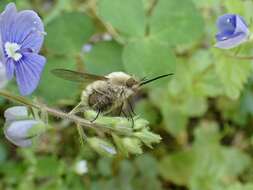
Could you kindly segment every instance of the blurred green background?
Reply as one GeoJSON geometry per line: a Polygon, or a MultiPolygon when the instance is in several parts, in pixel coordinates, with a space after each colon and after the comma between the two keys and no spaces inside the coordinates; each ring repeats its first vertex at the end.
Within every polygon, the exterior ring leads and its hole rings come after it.
{"type": "MultiPolygon", "coordinates": [[[[237,59],[234,55],[243,56],[253,55],[253,43],[249,42],[234,50],[225,51],[214,48],[216,28],[215,22],[218,16],[227,13],[237,13],[244,17],[252,30],[253,0],[85,0],[15,0],[18,10],[33,9],[43,18],[47,34],[42,52],[48,59],[39,87],[31,98],[37,97],[41,101],[66,111],[78,103],[82,87],[55,77],[49,71],[54,68],[64,68],[81,70],[103,75],[115,71],[123,71],[141,78],[145,76],[150,77],[166,73],[176,73],[169,81],[164,80],[141,90],[134,102],[135,112],[150,121],[152,130],[162,136],[162,142],[151,149],[145,148],[143,154],[130,156],[126,158],[120,155],[108,158],[97,154],[89,146],[80,144],[76,127],[68,122],[51,118],[50,123],[54,128],[41,137],[36,147],[30,148],[17,148],[6,140],[1,129],[0,136],[0,190],[25,190],[29,189],[44,190],[85,189],[98,190],[203,190],[253,190],[253,91],[252,60],[237,59]],[[76,168],[82,159],[87,162],[88,171],[81,175],[76,168]]],[[[1,98],[0,103],[1,115],[12,103],[1,98]]],[[[13,93],[17,92],[15,83],[9,83],[8,88],[13,93]]],[[[9,0],[0,0],[0,9],[3,10],[9,0]]],[[[5,122],[1,116],[1,126],[5,122]]]]}

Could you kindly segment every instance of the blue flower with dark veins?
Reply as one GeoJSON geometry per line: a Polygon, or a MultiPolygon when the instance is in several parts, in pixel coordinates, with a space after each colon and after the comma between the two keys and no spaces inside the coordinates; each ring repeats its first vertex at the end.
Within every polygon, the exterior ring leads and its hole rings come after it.
{"type": "Polygon", "coordinates": [[[236,14],[226,14],[221,16],[220,16],[217,21],[217,27],[219,31],[217,35],[216,33],[216,38],[217,42],[215,46],[219,48],[225,49],[229,49],[237,46],[242,43],[247,41],[249,38],[250,32],[246,23],[242,17],[236,14]]]}
{"type": "Polygon", "coordinates": [[[46,62],[46,58],[38,54],[42,46],[44,39],[45,32],[44,31],[44,26],[40,18],[37,13],[31,10],[26,10],[17,12],[16,7],[14,3],[11,3],[6,6],[5,10],[1,13],[0,18],[0,28],[1,50],[1,58],[6,68],[6,72],[8,80],[11,80],[15,74],[16,79],[21,95],[29,95],[35,90],[38,85],[42,71],[46,62]]]}

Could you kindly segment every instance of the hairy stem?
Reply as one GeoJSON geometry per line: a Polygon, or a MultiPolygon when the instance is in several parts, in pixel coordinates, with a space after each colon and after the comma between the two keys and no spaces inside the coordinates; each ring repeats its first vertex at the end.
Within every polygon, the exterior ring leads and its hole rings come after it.
{"type": "MultiPolygon", "coordinates": [[[[43,112],[47,112],[48,114],[59,118],[66,119],[73,122],[79,126],[92,129],[96,132],[99,130],[109,133],[112,131],[122,134],[122,132],[120,128],[116,128],[109,125],[105,125],[99,124],[95,122],[92,122],[88,120],[72,114],[66,113],[56,109],[48,107],[47,105],[39,103],[32,101],[20,96],[14,95],[6,91],[0,91],[0,96],[1,96],[13,102],[34,108],[39,110],[43,112]]],[[[131,132],[129,133],[130,132],[126,133],[123,135],[131,136],[132,134],[131,132]]]]}
{"type": "Polygon", "coordinates": [[[84,127],[91,128],[95,127],[95,124],[87,120],[80,117],[63,112],[49,107],[43,104],[36,103],[22,97],[13,95],[8,92],[4,91],[0,91],[0,96],[1,96],[11,101],[24,105],[32,107],[38,109],[42,111],[46,111],[49,114],[53,116],[58,117],[63,119],[67,119],[78,124],[83,126],[84,127]]]}

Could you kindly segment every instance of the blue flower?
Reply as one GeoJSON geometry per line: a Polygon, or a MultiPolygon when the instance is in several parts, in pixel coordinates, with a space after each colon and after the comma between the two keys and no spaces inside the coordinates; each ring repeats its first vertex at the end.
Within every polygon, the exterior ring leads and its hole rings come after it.
{"type": "Polygon", "coordinates": [[[26,10],[18,12],[17,11],[14,3],[11,3],[6,6],[5,10],[1,13],[0,18],[0,24],[1,56],[2,60],[6,67],[6,72],[8,80],[11,80],[15,75],[19,90],[22,95],[28,95],[32,93],[36,88],[39,82],[41,73],[46,62],[46,59],[42,56],[38,54],[40,50],[44,40],[44,26],[39,16],[34,11],[30,10],[26,10]]]}
{"type": "Polygon", "coordinates": [[[217,33],[216,38],[217,42],[215,46],[219,48],[225,49],[229,49],[235,47],[244,42],[248,40],[250,32],[246,23],[242,17],[238,15],[234,14],[226,14],[221,16],[220,16],[217,21],[217,27],[219,30],[218,35],[217,33]]]}

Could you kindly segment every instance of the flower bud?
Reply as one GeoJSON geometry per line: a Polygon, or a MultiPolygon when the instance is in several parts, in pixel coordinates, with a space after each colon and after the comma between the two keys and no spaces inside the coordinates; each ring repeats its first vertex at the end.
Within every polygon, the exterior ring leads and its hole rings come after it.
{"type": "MultiPolygon", "coordinates": [[[[100,115],[96,120],[95,122],[96,124],[104,127],[105,128],[111,129],[116,131],[119,133],[127,135],[127,134],[131,133],[133,129],[131,126],[132,125],[131,122],[126,119],[128,118],[116,117],[112,117],[104,116],[100,115]]],[[[91,120],[92,120],[96,117],[97,113],[95,111],[89,110],[84,113],[86,119],[91,120]]]]}
{"type": "Polygon", "coordinates": [[[142,154],[141,141],[139,139],[135,138],[125,137],[124,139],[123,137],[123,142],[124,146],[129,153],[138,154],[142,154]]]}
{"type": "Polygon", "coordinates": [[[81,160],[77,162],[74,167],[74,170],[77,174],[82,175],[86,173],[88,173],[88,169],[87,162],[86,160],[81,160]]]}
{"type": "Polygon", "coordinates": [[[143,143],[151,148],[152,148],[152,143],[159,143],[161,141],[161,137],[158,135],[151,132],[146,129],[144,129],[139,132],[135,132],[134,135],[140,139],[143,143]]]}
{"type": "Polygon", "coordinates": [[[122,139],[117,135],[113,133],[112,134],[113,140],[117,148],[117,149],[122,155],[127,156],[128,156],[128,152],[125,147],[122,139]]]}
{"type": "Polygon", "coordinates": [[[14,106],[16,107],[11,107],[6,110],[5,109],[4,116],[5,118],[7,122],[8,122],[24,119],[28,119],[28,112],[27,107],[23,106],[14,106]]]}
{"type": "Polygon", "coordinates": [[[136,120],[134,125],[134,129],[136,130],[140,130],[148,126],[149,124],[149,122],[147,120],[140,118],[136,120]]]}
{"type": "Polygon", "coordinates": [[[82,47],[82,51],[85,53],[89,53],[92,49],[94,47],[90,44],[86,44],[82,47]]]}
{"type": "Polygon", "coordinates": [[[91,137],[93,138],[88,138],[87,140],[90,146],[98,153],[102,155],[111,157],[112,156],[116,154],[117,152],[114,146],[110,143],[104,140],[100,139],[96,137],[91,137]]]}
{"type": "Polygon", "coordinates": [[[111,41],[112,40],[112,36],[108,33],[104,33],[102,37],[103,40],[106,41],[111,41]]]}
{"type": "Polygon", "coordinates": [[[23,120],[21,121],[14,121],[9,124],[6,125],[4,129],[4,133],[6,138],[11,142],[16,145],[22,147],[27,147],[32,145],[32,138],[33,138],[38,135],[45,131],[45,126],[42,122],[34,120],[23,120]]]}

